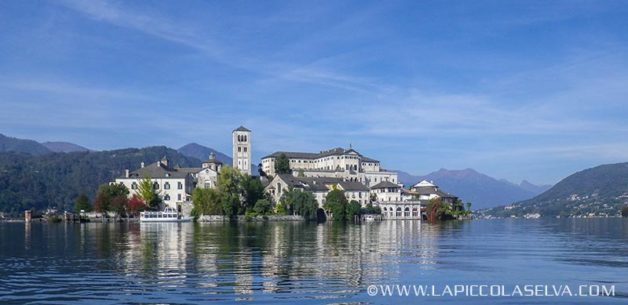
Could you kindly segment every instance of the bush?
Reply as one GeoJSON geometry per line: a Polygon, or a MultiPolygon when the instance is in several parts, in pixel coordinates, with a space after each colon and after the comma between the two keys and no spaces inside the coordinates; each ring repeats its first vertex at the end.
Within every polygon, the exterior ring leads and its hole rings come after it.
{"type": "Polygon", "coordinates": [[[253,211],[261,215],[265,215],[269,213],[271,210],[272,206],[271,202],[265,199],[260,199],[259,201],[258,199],[254,206],[253,211]]]}

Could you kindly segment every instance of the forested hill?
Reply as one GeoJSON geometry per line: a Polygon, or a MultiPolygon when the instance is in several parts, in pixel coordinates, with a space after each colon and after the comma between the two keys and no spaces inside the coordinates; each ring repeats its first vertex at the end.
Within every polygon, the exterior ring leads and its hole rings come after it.
{"type": "Polygon", "coordinates": [[[529,200],[504,207],[498,207],[484,211],[488,215],[505,217],[516,216],[523,216],[537,213],[543,216],[580,216],[597,215],[602,216],[609,215],[613,216],[618,215],[621,208],[628,204],[628,163],[619,163],[598,166],[575,173],[567,177],[545,192],[529,200]]]}
{"type": "Polygon", "coordinates": [[[92,199],[99,185],[110,181],[123,174],[125,169],[133,170],[139,167],[141,162],[148,164],[155,162],[166,156],[173,165],[178,164],[183,167],[200,166],[200,160],[185,156],[172,149],[162,146],[139,149],[124,149],[108,151],[92,152],[53,153],[39,155],[11,152],[0,152],[0,211],[16,215],[26,209],[34,208],[38,210],[54,207],[61,209],[71,210],[75,199],[80,193],[84,193],[92,199]]]}

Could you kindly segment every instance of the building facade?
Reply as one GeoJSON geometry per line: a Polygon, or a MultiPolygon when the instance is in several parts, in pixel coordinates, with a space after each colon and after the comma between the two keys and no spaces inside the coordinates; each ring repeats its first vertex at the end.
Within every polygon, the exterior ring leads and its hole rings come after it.
{"type": "Polygon", "coordinates": [[[193,175],[189,170],[171,167],[167,158],[165,156],[163,159],[147,166],[142,162],[139,169],[133,171],[125,170],[125,174],[121,177],[115,179],[115,183],[120,183],[126,186],[129,191],[129,196],[138,195],[139,187],[140,182],[145,178],[150,178],[154,189],[164,202],[165,206],[175,208],[179,208],[185,203],[191,201],[191,194],[195,185],[195,180],[193,175]]]}
{"type": "Polygon", "coordinates": [[[233,168],[240,170],[241,173],[251,175],[251,168],[252,164],[251,159],[251,131],[243,126],[241,126],[232,131],[232,150],[233,168]]]}
{"type": "Polygon", "coordinates": [[[218,176],[223,165],[224,164],[216,159],[216,155],[212,152],[209,156],[208,160],[203,162],[201,168],[194,171],[196,180],[196,187],[203,188],[216,188],[218,180],[218,176]]]}
{"type": "Polygon", "coordinates": [[[369,187],[384,181],[395,183],[399,182],[397,172],[387,171],[381,168],[379,161],[362,155],[354,149],[335,148],[317,153],[291,152],[285,152],[279,151],[262,158],[261,162],[263,171],[268,175],[275,176],[275,165],[277,158],[283,154],[288,158],[291,169],[294,175],[302,175],[308,177],[317,177],[338,178],[347,181],[355,181],[360,182],[369,187]]]}
{"type": "Polygon", "coordinates": [[[426,201],[433,200],[431,199],[441,198],[444,203],[453,204],[458,198],[455,196],[440,190],[438,186],[432,181],[422,180],[411,187],[408,193],[415,198],[419,200],[426,201]]]}
{"type": "Polygon", "coordinates": [[[327,194],[334,189],[342,190],[348,201],[356,200],[364,208],[370,201],[369,192],[369,188],[357,181],[347,181],[339,178],[319,177],[298,177],[288,174],[279,174],[274,177],[264,189],[271,197],[275,203],[279,202],[285,193],[292,189],[303,191],[311,192],[319,204],[319,208],[323,208],[327,194]]]}

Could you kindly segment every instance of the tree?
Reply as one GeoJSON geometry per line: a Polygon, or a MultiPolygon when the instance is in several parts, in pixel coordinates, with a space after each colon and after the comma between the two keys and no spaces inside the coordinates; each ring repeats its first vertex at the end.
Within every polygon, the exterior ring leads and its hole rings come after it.
{"type": "Polygon", "coordinates": [[[624,217],[628,217],[628,206],[624,206],[621,211],[622,216],[624,217]]]}
{"type": "Polygon", "coordinates": [[[222,215],[223,211],[220,199],[220,195],[216,189],[210,189],[196,188],[193,192],[192,196],[193,206],[192,214],[196,216],[205,215],[222,215]]]}
{"type": "Polygon", "coordinates": [[[293,190],[293,214],[299,215],[303,217],[307,220],[315,220],[317,217],[318,202],[316,200],[314,196],[311,192],[293,190]]]}
{"type": "Polygon", "coordinates": [[[346,209],[348,202],[343,191],[336,189],[334,189],[327,194],[325,201],[324,208],[328,213],[332,214],[332,219],[336,221],[342,221],[346,220],[346,209]]]}
{"type": "Polygon", "coordinates": [[[90,205],[88,197],[84,194],[80,194],[77,198],[75,202],[75,209],[76,214],[80,214],[82,210],[83,211],[87,212],[91,210],[91,205],[90,205]]]}
{"type": "Polygon", "coordinates": [[[366,206],[366,207],[362,209],[361,214],[381,214],[381,209],[378,205],[377,207],[373,206],[373,204],[369,202],[366,206]]]}
{"type": "Polygon", "coordinates": [[[467,211],[471,211],[471,209],[472,203],[470,202],[468,202],[466,203],[467,211]]]}
{"type": "Polygon", "coordinates": [[[239,213],[240,214],[244,213],[247,210],[252,210],[257,202],[264,197],[264,188],[259,178],[248,175],[243,175],[241,181],[241,185],[243,201],[240,208],[239,213]]]}
{"type": "Polygon", "coordinates": [[[255,204],[254,208],[253,209],[255,212],[261,215],[265,215],[269,213],[271,211],[272,207],[272,205],[270,201],[266,199],[259,199],[255,204]]]}
{"type": "Polygon", "coordinates": [[[360,203],[355,200],[353,200],[349,202],[349,203],[346,207],[346,220],[350,221],[354,221],[354,216],[359,215],[360,215],[361,206],[360,203]]]}
{"type": "Polygon", "coordinates": [[[104,184],[99,187],[94,204],[94,209],[99,212],[115,210],[121,209],[119,205],[124,203],[119,198],[115,204],[117,205],[112,207],[113,199],[117,197],[124,197],[125,199],[128,197],[129,191],[122,183],[117,184],[104,184]]]}
{"type": "Polygon", "coordinates": [[[110,211],[117,213],[120,216],[125,216],[126,214],[127,207],[128,203],[128,199],[126,195],[118,195],[114,197],[111,199],[110,211]]]}
{"type": "Polygon", "coordinates": [[[147,206],[152,209],[158,209],[163,202],[156,189],[154,188],[152,180],[149,176],[145,176],[139,183],[137,193],[147,206]]]}
{"type": "Polygon", "coordinates": [[[144,211],[147,207],[144,201],[136,194],[135,193],[129,201],[128,200],[127,208],[128,212],[132,215],[137,216],[140,211],[144,211]]]}
{"type": "Polygon", "coordinates": [[[226,166],[222,168],[218,177],[217,186],[217,190],[220,196],[221,208],[222,206],[223,214],[230,216],[238,214],[240,212],[244,214],[245,210],[241,210],[241,205],[242,201],[240,197],[243,192],[241,185],[242,175],[238,170],[226,166]]]}
{"type": "Polygon", "coordinates": [[[290,167],[290,163],[288,157],[283,153],[282,153],[276,158],[275,163],[275,170],[276,174],[292,174],[292,171],[290,167]]]}

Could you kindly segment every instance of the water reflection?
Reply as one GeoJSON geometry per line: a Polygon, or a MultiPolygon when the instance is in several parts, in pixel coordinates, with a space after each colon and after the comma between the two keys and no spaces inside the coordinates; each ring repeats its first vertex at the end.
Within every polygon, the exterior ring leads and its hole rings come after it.
{"type": "Polygon", "coordinates": [[[108,260],[109,264],[95,264],[103,270],[112,270],[142,285],[166,289],[188,287],[202,290],[203,294],[232,295],[246,299],[255,294],[276,294],[285,293],[311,295],[322,294],[326,297],[341,297],[348,294],[356,294],[368,283],[399,276],[402,272],[400,260],[412,263],[418,268],[431,269],[437,264],[438,242],[441,226],[425,225],[410,221],[374,223],[360,226],[298,223],[194,224],[91,224],[75,231],[78,235],[79,249],[84,249],[86,241],[95,243],[95,257],[108,260]]]}
{"type": "Polygon", "coordinates": [[[343,302],[389,303],[387,299],[368,298],[364,288],[370,284],[395,283],[455,284],[491,280],[503,284],[525,281],[559,283],[589,281],[618,283],[618,291],[625,291],[628,250],[628,222],[618,219],[595,222],[543,221],[478,221],[429,224],[410,221],[388,221],[357,225],[311,224],[298,222],[225,224],[221,223],[107,224],[0,224],[0,301],[23,303],[45,300],[54,303],[194,303],[208,301],[231,302],[241,300],[275,303],[280,302],[332,303],[343,302]]]}

